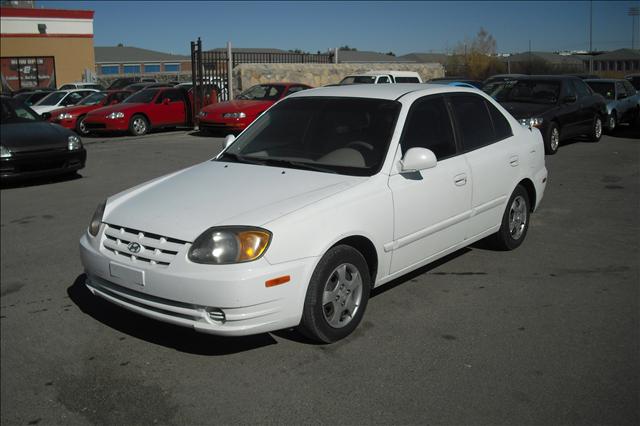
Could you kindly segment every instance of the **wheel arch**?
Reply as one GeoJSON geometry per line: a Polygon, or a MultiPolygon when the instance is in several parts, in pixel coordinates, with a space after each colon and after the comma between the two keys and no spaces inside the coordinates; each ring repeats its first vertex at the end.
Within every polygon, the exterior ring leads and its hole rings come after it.
{"type": "Polygon", "coordinates": [[[353,235],[341,239],[332,245],[331,248],[341,245],[347,245],[359,251],[365,259],[369,270],[371,281],[371,287],[373,288],[376,278],[378,270],[378,257],[375,246],[371,240],[361,235],[353,235]]]}
{"type": "Polygon", "coordinates": [[[132,119],[133,120],[134,117],[140,115],[138,116],[143,116],[146,120],[149,126],[149,130],[150,129],[154,126],[153,125],[150,119],[146,113],[142,112],[136,112],[131,115],[129,122],[130,124],[132,119]]]}
{"type": "Polygon", "coordinates": [[[523,187],[526,191],[529,198],[530,204],[530,211],[533,212],[536,206],[536,191],[535,186],[532,181],[528,178],[524,178],[517,184],[523,187]]]}

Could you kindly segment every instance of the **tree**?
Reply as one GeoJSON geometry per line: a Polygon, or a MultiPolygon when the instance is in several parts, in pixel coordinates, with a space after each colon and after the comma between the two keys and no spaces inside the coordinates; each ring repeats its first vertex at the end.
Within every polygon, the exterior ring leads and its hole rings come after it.
{"type": "Polygon", "coordinates": [[[464,72],[465,76],[472,79],[482,80],[493,74],[503,72],[504,66],[495,56],[497,45],[496,40],[488,31],[481,27],[476,36],[472,39],[465,38],[465,41],[458,44],[454,50],[454,55],[462,57],[464,72]]]}
{"type": "Polygon", "coordinates": [[[339,47],[339,50],[342,51],[357,51],[357,48],[352,48],[347,45],[346,45],[339,47]]]}
{"type": "Polygon", "coordinates": [[[384,54],[390,56],[396,57],[394,56],[396,56],[394,52],[390,51],[384,54]]]}

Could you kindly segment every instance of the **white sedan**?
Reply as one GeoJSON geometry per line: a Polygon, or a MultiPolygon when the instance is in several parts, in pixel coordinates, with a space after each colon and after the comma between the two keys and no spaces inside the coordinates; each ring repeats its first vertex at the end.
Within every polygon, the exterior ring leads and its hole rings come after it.
{"type": "Polygon", "coordinates": [[[541,202],[547,179],[542,138],[538,130],[522,126],[490,97],[477,90],[451,86],[406,84],[326,87],[293,94],[271,107],[214,159],[140,185],[108,198],[96,211],[80,243],[82,261],[86,271],[86,285],[92,293],[125,308],[156,319],[218,335],[248,335],[297,326],[302,333],[318,341],[333,342],[350,334],[362,319],[372,289],[487,236],[500,249],[514,249],[524,241],[532,214],[541,202]]]}
{"type": "Polygon", "coordinates": [[[95,89],[83,88],[85,89],[80,89],[60,90],[52,92],[48,95],[40,100],[36,104],[31,106],[34,111],[41,115],[45,113],[48,113],[56,109],[74,105],[78,103],[83,99],[93,93],[100,91],[95,89]]]}

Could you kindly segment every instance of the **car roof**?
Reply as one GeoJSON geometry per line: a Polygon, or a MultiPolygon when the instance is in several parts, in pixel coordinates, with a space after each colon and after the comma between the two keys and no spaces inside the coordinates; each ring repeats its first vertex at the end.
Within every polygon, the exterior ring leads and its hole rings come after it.
{"type": "Polygon", "coordinates": [[[597,78],[599,79],[586,79],[583,81],[588,82],[599,82],[608,83],[623,82],[627,80],[622,78],[618,79],[612,78],[603,79],[597,78]]]}
{"type": "Polygon", "coordinates": [[[479,93],[480,90],[461,87],[436,84],[402,83],[404,84],[352,85],[347,85],[327,86],[318,88],[310,89],[287,96],[289,97],[321,96],[332,97],[343,97],[366,98],[395,100],[409,93],[416,92],[423,92],[424,95],[442,93],[464,92],[471,93],[479,93]]]}

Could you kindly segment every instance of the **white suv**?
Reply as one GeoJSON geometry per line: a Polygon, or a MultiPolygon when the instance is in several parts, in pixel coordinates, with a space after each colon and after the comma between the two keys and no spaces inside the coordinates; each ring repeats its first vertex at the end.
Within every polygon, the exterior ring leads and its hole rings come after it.
{"type": "Polygon", "coordinates": [[[417,72],[409,71],[389,71],[385,70],[383,71],[372,71],[362,74],[350,75],[341,80],[340,85],[361,84],[373,84],[396,83],[422,83],[422,80],[420,76],[417,72]]]}
{"type": "Polygon", "coordinates": [[[139,314],[211,334],[245,335],[298,326],[303,333],[321,342],[332,342],[351,334],[363,317],[371,290],[487,236],[501,249],[514,249],[524,242],[530,223],[530,215],[539,206],[548,180],[541,132],[522,126],[488,95],[472,89],[437,85],[357,85],[310,89],[290,95],[269,108],[215,158],[137,186],[107,199],[96,211],[79,245],[86,276],[86,285],[92,293],[139,314]]]}

